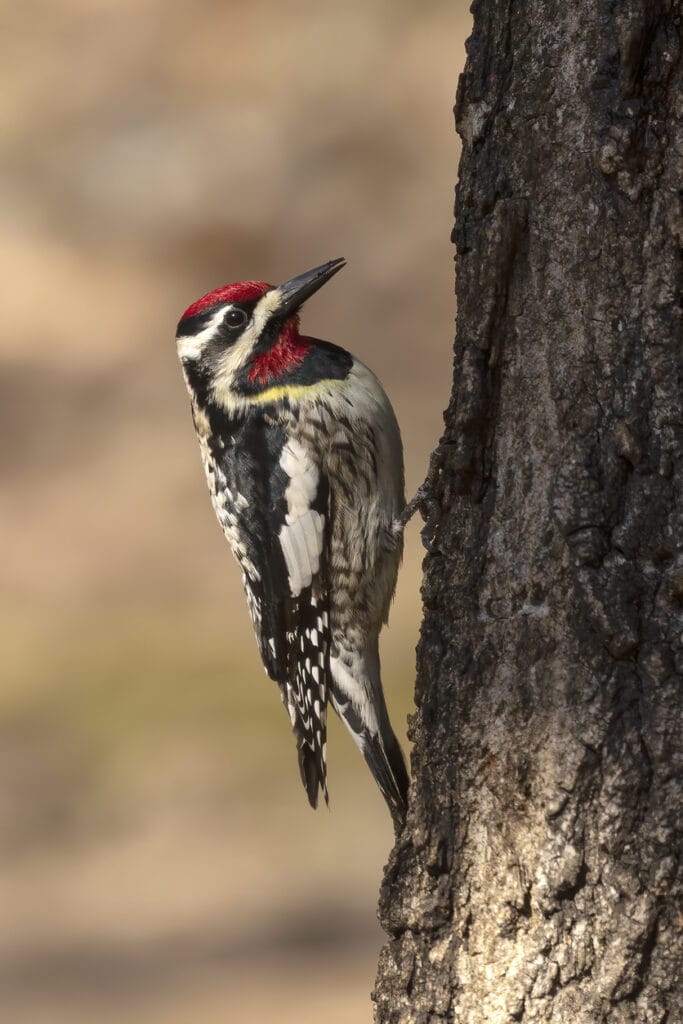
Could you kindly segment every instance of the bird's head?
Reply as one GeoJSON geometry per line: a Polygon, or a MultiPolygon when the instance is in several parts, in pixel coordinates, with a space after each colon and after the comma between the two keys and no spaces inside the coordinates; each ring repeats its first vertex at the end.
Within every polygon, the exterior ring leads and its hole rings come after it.
{"type": "Polygon", "coordinates": [[[344,259],[334,259],[278,286],[259,281],[237,282],[211,291],[190,305],[179,321],[176,337],[179,356],[190,388],[200,397],[203,391],[208,398],[228,406],[238,399],[255,396],[289,378],[305,361],[312,342],[299,334],[299,311],[303,303],[345,265],[344,259]]]}

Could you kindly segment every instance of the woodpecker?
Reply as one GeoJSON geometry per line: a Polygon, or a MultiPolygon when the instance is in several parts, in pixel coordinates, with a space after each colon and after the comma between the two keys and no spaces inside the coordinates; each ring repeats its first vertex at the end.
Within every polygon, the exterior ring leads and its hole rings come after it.
{"type": "Polygon", "coordinates": [[[388,805],[397,830],[405,820],[408,777],[401,749],[391,727],[381,684],[378,638],[389,612],[403,547],[404,476],[401,438],[394,411],[378,379],[364,364],[338,345],[299,334],[300,306],[345,265],[345,259],[334,259],[276,287],[260,281],[235,282],[207,293],[187,308],[177,327],[177,348],[191,402],[192,415],[215,513],[240,567],[252,622],[266,673],[278,684],[296,739],[300,773],[311,807],[316,807],[320,791],[328,803],[326,767],[326,708],[329,700],[362,753],[388,805]]]}

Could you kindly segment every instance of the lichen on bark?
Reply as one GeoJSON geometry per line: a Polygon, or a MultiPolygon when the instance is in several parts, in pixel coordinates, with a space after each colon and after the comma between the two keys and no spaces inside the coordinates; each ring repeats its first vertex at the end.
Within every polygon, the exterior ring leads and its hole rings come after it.
{"type": "Polygon", "coordinates": [[[374,999],[380,1024],[545,1022],[549,1024],[670,1024],[683,1018],[680,953],[681,725],[683,642],[681,285],[683,280],[683,82],[680,3],[647,0],[510,3],[478,0],[456,105],[456,122],[463,144],[456,201],[457,323],[452,394],[431,480],[431,551],[425,559],[424,618],[418,654],[411,810],[391,857],[380,896],[380,917],[390,939],[382,951],[374,999]]]}

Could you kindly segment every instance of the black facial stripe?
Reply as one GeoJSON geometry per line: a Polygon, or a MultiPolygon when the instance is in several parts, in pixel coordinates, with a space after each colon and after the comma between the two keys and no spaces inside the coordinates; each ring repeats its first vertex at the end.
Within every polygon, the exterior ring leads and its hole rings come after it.
{"type": "Polygon", "coordinates": [[[218,305],[213,305],[193,316],[184,318],[180,320],[177,326],[176,336],[178,337],[195,335],[205,328],[208,324],[211,318],[218,308],[218,305]]]}
{"type": "Polygon", "coordinates": [[[250,320],[257,305],[261,298],[256,298],[245,302],[231,303],[230,305],[245,312],[250,320]]]}
{"type": "MultiPolygon", "coordinates": [[[[256,298],[245,302],[217,303],[206,308],[199,313],[181,320],[178,324],[176,333],[177,337],[196,335],[207,326],[217,311],[228,306],[238,309],[242,309],[250,320],[254,310],[260,299],[256,298]]],[[[244,325],[240,325],[240,330],[244,330],[244,325]]]]}
{"type": "Polygon", "coordinates": [[[253,351],[254,356],[269,351],[276,343],[282,327],[282,320],[276,317],[273,317],[266,322],[259,336],[253,351]]]}

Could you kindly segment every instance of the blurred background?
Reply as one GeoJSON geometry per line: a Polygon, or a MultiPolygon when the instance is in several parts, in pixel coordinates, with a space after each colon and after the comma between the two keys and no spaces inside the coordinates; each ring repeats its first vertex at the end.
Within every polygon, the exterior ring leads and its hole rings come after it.
{"type": "MultiPolygon", "coordinates": [[[[1,1018],[14,1024],[280,1022],[367,1021],[381,933],[375,919],[377,891],[393,835],[388,813],[349,737],[332,721],[329,748],[331,810],[310,811],[298,778],[294,744],[276,689],[261,670],[237,571],[210,507],[174,345],[175,322],[188,303],[215,286],[246,277],[280,282],[332,257],[346,256],[349,267],[304,310],[303,329],[351,348],[377,371],[394,403],[404,435],[409,493],[422,481],[449,395],[454,309],[451,222],[458,154],[451,110],[470,20],[464,0],[319,2],[126,0],[27,0],[2,10],[2,276],[4,287],[1,377],[2,681],[0,687],[0,996],[1,1018]]],[[[394,724],[405,739],[418,634],[421,549],[418,522],[412,524],[392,622],[383,639],[384,678],[394,724]]]]}

